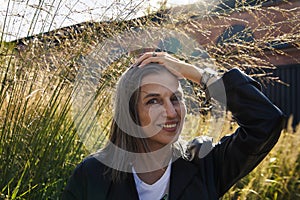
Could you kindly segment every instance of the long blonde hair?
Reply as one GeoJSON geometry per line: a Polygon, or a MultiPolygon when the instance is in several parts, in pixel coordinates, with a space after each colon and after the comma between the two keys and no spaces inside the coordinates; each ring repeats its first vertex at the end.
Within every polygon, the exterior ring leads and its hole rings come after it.
{"type": "MultiPolygon", "coordinates": [[[[120,78],[117,84],[114,105],[114,113],[109,136],[109,140],[106,146],[100,152],[101,156],[113,163],[114,168],[108,167],[107,173],[110,173],[111,177],[114,182],[118,181],[125,177],[127,172],[131,171],[131,167],[130,163],[134,162],[132,156],[128,156],[128,154],[133,153],[149,152],[149,147],[146,140],[143,136],[143,132],[140,126],[140,122],[137,110],[138,101],[140,92],[140,88],[143,77],[152,73],[159,75],[163,71],[169,71],[158,64],[151,64],[142,68],[136,67],[129,68],[120,78]],[[123,150],[119,152],[118,148],[123,150]]],[[[180,145],[172,145],[177,147],[175,151],[177,155],[182,153],[182,149],[180,145]]]]}

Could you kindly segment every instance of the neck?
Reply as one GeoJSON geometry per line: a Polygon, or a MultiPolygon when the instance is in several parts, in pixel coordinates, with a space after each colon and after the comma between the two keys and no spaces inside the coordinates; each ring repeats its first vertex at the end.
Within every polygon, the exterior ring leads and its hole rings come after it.
{"type": "Polygon", "coordinates": [[[149,173],[154,172],[159,173],[156,171],[160,171],[166,168],[168,165],[171,159],[173,154],[172,149],[170,144],[170,149],[169,147],[160,149],[161,150],[151,152],[143,153],[139,153],[136,157],[134,163],[134,167],[136,171],[138,174],[143,173],[149,173]]]}
{"type": "Polygon", "coordinates": [[[167,168],[167,165],[166,167],[161,169],[150,172],[142,173],[137,173],[138,177],[144,182],[150,185],[151,185],[158,181],[164,174],[167,168]]]}

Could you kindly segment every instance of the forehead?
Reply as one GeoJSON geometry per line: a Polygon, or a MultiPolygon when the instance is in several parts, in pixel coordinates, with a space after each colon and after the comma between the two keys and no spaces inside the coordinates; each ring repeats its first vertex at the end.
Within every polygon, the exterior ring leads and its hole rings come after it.
{"type": "Polygon", "coordinates": [[[151,92],[159,92],[162,88],[165,89],[166,89],[172,92],[178,91],[182,91],[181,86],[177,78],[169,72],[165,71],[162,71],[158,73],[152,73],[147,75],[142,78],[141,84],[141,88],[144,90],[151,90],[151,92]]]}

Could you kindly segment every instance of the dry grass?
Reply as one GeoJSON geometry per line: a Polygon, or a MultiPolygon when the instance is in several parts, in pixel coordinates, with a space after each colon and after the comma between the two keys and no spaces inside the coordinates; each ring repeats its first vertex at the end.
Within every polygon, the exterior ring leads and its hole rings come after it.
{"type": "MultiPolygon", "coordinates": [[[[163,44],[164,50],[173,52],[177,56],[190,62],[213,62],[218,69],[226,70],[234,66],[243,69],[247,67],[254,71],[259,71],[265,77],[263,69],[275,67],[265,56],[266,49],[273,54],[286,54],[267,45],[274,40],[280,43],[287,42],[299,48],[300,28],[299,8],[290,9],[251,7],[240,7],[240,12],[249,12],[260,24],[252,30],[256,33],[264,33],[257,41],[245,42],[235,35],[230,42],[221,47],[215,44],[215,40],[209,38],[213,29],[220,27],[219,21],[225,26],[228,21],[237,20],[229,15],[232,11],[212,13],[212,5],[204,4],[188,12],[180,7],[170,12],[162,3],[159,13],[131,21],[115,21],[99,23],[84,23],[79,27],[50,32],[49,34],[41,35],[32,40],[24,40],[24,45],[15,46],[15,44],[1,41],[0,56],[0,171],[0,199],[58,199],[72,170],[82,158],[102,145],[108,131],[111,118],[111,107],[110,98],[114,90],[114,85],[118,77],[132,61],[132,54],[127,54],[126,49],[119,48],[116,44],[127,44],[131,34],[137,34],[135,38],[147,39],[145,43],[138,41],[128,48],[139,54],[144,47],[159,48],[159,38],[175,36],[181,44],[179,49],[172,41],[163,44]],[[281,34],[275,35],[281,25],[286,26],[292,21],[294,25],[281,34]],[[286,16],[286,21],[278,22],[271,18],[276,15],[286,16]],[[206,43],[198,44],[198,35],[209,39],[206,43]],[[269,15],[268,23],[262,20],[261,15],[269,15]],[[110,47],[102,42],[106,39],[112,43],[110,47]],[[202,59],[206,52],[210,55],[210,59],[202,59]],[[131,33],[116,40],[116,35],[125,35],[131,33]],[[194,57],[193,51],[200,53],[194,57]],[[106,56],[111,56],[108,61],[106,56]]],[[[299,199],[299,134],[299,127],[295,132],[289,127],[283,134],[280,141],[271,153],[258,168],[242,180],[227,193],[224,199],[299,199]]],[[[210,134],[214,132],[210,124],[216,122],[213,115],[188,115],[185,137],[195,136],[199,133],[210,134]]],[[[218,121],[223,133],[231,133],[235,126],[231,121],[224,117],[218,121]]],[[[203,98],[203,94],[193,94],[190,99],[203,98]]],[[[221,135],[211,135],[217,140],[221,135]]],[[[260,80],[273,80],[269,77],[260,80]]],[[[204,109],[200,113],[207,113],[204,109]]]]}

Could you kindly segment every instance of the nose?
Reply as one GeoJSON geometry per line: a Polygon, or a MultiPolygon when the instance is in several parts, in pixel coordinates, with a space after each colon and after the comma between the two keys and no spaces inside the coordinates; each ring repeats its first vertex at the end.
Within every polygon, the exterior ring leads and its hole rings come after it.
{"type": "Polygon", "coordinates": [[[176,109],[172,102],[171,101],[167,101],[169,102],[166,102],[164,108],[165,108],[165,112],[164,113],[166,118],[175,118],[177,115],[178,114],[176,109]]]}

